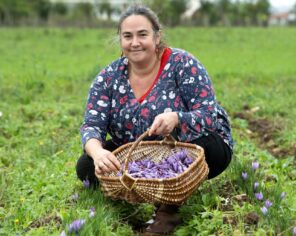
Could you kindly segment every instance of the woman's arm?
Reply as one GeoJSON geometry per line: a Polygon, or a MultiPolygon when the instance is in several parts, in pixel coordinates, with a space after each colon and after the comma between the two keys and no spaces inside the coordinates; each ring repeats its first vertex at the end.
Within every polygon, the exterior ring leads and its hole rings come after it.
{"type": "Polygon", "coordinates": [[[106,82],[108,75],[104,69],[95,79],[92,84],[89,91],[85,112],[84,119],[83,123],[80,129],[81,136],[81,140],[84,147],[88,140],[93,138],[98,140],[102,143],[104,143],[106,138],[107,132],[107,128],[109,124],[109,118],[111,106],[111,102],[110,87],[106,82]]]}
{"type": "Polygon", "coordinates": [[[184,141],[190,141],[200,137],[204,133],[207,131],[213,131],[216,129],[217,119],[217,109],[215,96],[211,81],[205,68],[199,61],[189,54],[184,54],[183,59],[177,67],[178,69],[178,77],[176,81],[180,91],[181,99],[186,107],[187,111],[181,111],[177,112],[180,124],[179,134],[179,138],[184,141]]]}

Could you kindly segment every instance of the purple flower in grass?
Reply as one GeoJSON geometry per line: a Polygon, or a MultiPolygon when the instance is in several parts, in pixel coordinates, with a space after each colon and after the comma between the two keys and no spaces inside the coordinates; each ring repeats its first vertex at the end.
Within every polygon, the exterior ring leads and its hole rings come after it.
{"type": "Polygon", "coordinates": [[[266,208],[267,208],[271,207],[273,203],[269,200],[266,200],[264,204],[266,208]]]}
{"type": "Polygon", "coordinates": [[[63,230],[60,236],[66,236],[66,234],[64,230],[63,230]]]}
{"type": "Polygon", "coordinates": [[[90,182],[87,178],[86,180],[83,180],[83,184],[85,188],[89,188],[90,186],[90,182]]]}
{"type": "Polygon", "coordinates": [[[95,209],[93,206],[90,210],[89,217],[92,218],[95,216],[95,209]]]}
{"type": "Polygon", "coordinates": [[[259,182],[255,182],[254,185],[254,190],[256,190],[259,186],[259,182]]]}
{"type": "Polygon", "coordinates": [[[246,172],[242,172],[242,177],[244,181],[247,179],[248,175],[246,172]]]}
{"type": "Polygon", "coordinates": [[[264,214],[262,215],[266,215],[268,211],[268,210],[264,205],[261,209],[261,212],[264,214]]]}
{"type": "Polygon", "coordinates": [[[293,229],[293,236],[296,236],[296,225],[293,229]]]}
{"type": "Polygon", "coordinates": [[[252,168],[254,171],[259,168],[259,162],[255,161],[253,162],[252,163],[252,168]]]}
{"type": "Polygon", "coordinates": [[[286,192],[282,192],[280,196],[281,201],[286,195],[286,192]]]}
{"type": "Polygon", "coordinates": [[[78,232],[82,227],[85,223],[85,220],[83,219],[79,219],[74,221],[68,226],[68,229],[70,233],[74,232],[78,232]]]}
{"type": "Polygon", "coordinates": [[[262,192],[258,192],[260,193],[255,193],[255,195],[256,199],[261,201],[262,199],[263,201],[263,196],[262,192]]]}

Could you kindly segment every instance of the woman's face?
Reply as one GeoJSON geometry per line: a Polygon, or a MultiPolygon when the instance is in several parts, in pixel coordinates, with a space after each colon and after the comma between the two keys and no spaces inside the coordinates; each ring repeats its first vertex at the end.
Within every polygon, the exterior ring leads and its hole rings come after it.
{"type": "Polygon", "coordinates": [[[149,63],[156,55],[156,47],[160,42],[160,37],[159,33],[155,33],[152,28],[152,24],[150,22],[145,16],[139,15],[131,15],[124,20],[121,25],[120,38],[121,46],[123,53],[131,62],[136,63],[149,63]]]}

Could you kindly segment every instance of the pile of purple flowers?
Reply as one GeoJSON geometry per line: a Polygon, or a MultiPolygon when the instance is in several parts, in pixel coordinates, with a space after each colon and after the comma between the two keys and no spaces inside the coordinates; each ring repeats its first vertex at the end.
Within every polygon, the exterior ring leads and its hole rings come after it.
{"type": "MultiPolygon", "coordinates": [[[[193,160],[188,154],[187,150],[181,150],[180,152],[174,153],[161,161],[158,164],[153,161],[148,159],[142,160],[133,161],[129,163],[128,168],[128,172],[132,177],[137,178],[170,178],[175,177],[179,174],[184,172],[189,166],[193,161],[193,160]]],[[[122,175],[121,171],[118,176],[122,175]]]]}

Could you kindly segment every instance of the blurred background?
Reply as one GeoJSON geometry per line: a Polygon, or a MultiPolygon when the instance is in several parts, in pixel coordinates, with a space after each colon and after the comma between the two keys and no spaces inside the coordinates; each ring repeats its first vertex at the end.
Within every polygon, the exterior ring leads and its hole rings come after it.
{"type": "Polygon", "coordinates": [[[162,23],[167,27],[182,26],[255,26],[263,27],[274,26],[296,26],[296,0],[145,0],[141,1],[129,0],[0,0],[0,26],[37,26],[60,27],[114,27],[122,11],[132,4],[137,3],[143,3],[151,7],[159,16],[162,23]]]}

